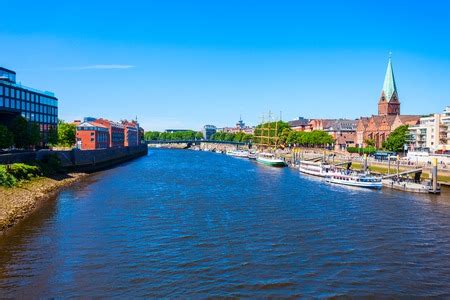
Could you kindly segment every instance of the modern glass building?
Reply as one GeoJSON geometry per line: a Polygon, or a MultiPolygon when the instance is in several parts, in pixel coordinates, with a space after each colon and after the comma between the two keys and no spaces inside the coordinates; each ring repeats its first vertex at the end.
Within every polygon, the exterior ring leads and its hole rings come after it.
{"type": "Polygon", "coordinates": [[[24,86],[20,84],[16,83],[16,72],[0,67],[0,123],[7,125],[18,115],[21,115],[29,121],[39,124],[41,135],[41,146],[45,146],[48,139],[48,133],[51,128],[56,128],[58,119],[58,100],[52,92],[42,91],[24,86]]]}

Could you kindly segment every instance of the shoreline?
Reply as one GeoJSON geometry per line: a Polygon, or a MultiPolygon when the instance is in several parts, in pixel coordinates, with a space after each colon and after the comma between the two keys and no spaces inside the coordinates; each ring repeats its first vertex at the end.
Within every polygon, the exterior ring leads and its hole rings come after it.
{"type": "Polygon", "coordinates": [[[27,182],[22,183],[20,186],[10,188],[4,187],[0,187],[0,235],[6,234],[5,233],[31,214],[45,202],[55,195],[62,189],[70,186],[88,176],[88,173],[68,173],[64,174],[59,174],[52,177],[40,177],[27,182]]]}

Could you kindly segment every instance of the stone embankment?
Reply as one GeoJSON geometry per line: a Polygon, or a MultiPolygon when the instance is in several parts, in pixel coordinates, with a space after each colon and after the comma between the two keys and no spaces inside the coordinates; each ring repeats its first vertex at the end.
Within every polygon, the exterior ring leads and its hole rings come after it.
{"type": "Polygon", "coordinates": [[[0,187],[0,233],[13,226],[32,212],[47,200],[53,196],[62,188],[70,185],[88,175],[84,173],[71,173],[69,174],[59,175],[52,178],[45,177],[34,179],[32,181],[24,183],[17,187],[11,188],[0,187]]]}

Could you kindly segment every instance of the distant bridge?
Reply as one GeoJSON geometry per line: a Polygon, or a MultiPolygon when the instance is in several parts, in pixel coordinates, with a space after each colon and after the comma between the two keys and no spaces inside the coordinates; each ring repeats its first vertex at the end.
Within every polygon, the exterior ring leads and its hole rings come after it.
{"type": "Polygon", "coordinates": [[[195,145],[199,145],[202,143],[216,144],[233,145],[238,145],[236,146],[244,145],[248,145],[252,144],[248,142],[244,142],[224,141],[204,140],[147,140],[146,143],[149,144],[184,144],[195,145]]]}

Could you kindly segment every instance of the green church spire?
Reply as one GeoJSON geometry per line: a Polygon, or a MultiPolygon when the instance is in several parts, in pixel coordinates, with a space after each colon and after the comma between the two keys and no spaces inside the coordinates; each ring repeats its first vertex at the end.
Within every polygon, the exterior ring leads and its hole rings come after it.
{"type": "Polygon", "coordinates": [[[383,92],[387,102],[391,101],[394,94],[398,97],[397,92],[397,90],[392,65],[391,58],[391,54],[390,52],[389,60],[386,72],[383,88],[382,92],[383,92]]]}

